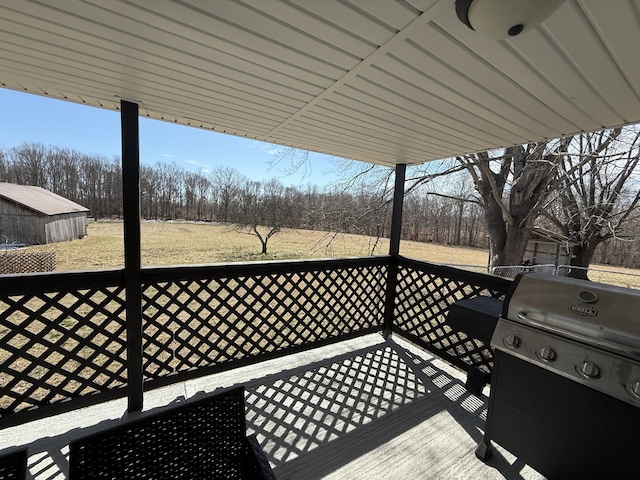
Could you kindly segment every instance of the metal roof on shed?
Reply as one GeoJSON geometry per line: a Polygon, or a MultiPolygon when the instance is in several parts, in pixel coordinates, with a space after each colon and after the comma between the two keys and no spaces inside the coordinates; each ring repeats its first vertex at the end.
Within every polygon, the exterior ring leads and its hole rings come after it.
{"type": "Polygon", "coordinates": [[[89,212],[89,209],[41,187],[20,185],[8,183],[0,183],[0,197],[12,201],[37,212],[47,215],[56,215],[68,213],[83,212],[89,212]]]}

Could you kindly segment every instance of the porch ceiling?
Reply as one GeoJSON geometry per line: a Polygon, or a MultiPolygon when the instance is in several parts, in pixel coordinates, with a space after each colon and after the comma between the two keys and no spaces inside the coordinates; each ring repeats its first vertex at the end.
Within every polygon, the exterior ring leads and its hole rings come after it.
{"type": "Polygon", "coordinates": [[[155,0],[66,0],[59,2],[27,0],[1,3],[0,10],[0,86],[117,111],[120,99],[140,103],[140,115],[255,139],[384,165],[415,164],[465,153],[631,123],[640,122],[640,63],[637,59],[637,47],[640,43],[640,0],[567,0],[543,25],[512,40],[490,40],[469,29],[456,18],[453,0],[262,0],[155,0]]]}

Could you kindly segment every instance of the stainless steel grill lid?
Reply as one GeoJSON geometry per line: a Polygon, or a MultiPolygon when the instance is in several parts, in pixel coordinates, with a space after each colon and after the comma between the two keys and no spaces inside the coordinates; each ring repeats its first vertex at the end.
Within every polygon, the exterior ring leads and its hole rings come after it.
{"type": "Polygon", "coordinates": [[[521,274],[516,280],[504,304],[503,317],[557,333],[627,355],[640,356],[640,291],[583,280],[537,273],[521,274]]]}

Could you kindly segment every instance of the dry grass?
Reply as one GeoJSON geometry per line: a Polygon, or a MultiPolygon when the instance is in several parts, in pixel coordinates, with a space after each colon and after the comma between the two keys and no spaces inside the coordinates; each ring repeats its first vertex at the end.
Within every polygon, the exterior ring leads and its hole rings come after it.
{"type": "MultiPolygon", "coordinates": [[[[268,244],[269,255],[260,255],[260,245],[257,238],[248,234],[234,231],[227,225],[200,223],[156,222],[143,222],[141,227],[142,245],[142,262],[144,266],[198,264],[239,261],[317,258],[332,258],[387,254],[389,246],[388,239],[376,239],[371,237],[299,230],[287,230],[273,237],[268,244]]],[[[124,263],[123,248],[123,222],[93,222],[88,224],[88,235],[81,240],[33,247],[28,247],[30,251],[46,250],[56,252],[57,271],[64,271],[123,267],[124,263]]],[[[402,242],[402,254],[406,256],[441,263],[450,263],[476,265],[486,265],[487,253],[480,249],[471,249],[413,242],[402,242]]]]}
{"type": "MultiPolygon", "coordinates": [[[[303,230],[287,230],[269,240],[269,253],[266,257],[260,254],[260,244],[256,237],[232,230],[229,226],[219,224],[176,222],[143,222],[141,227],[142,241],[142,262],[144,266],[176,265],[261,260],[274,260],[316,258],[332,258],[387,254],[389,245],[388,240],[356,235],[334,235],[329,233],[303,230]]],[[[30,248],[30,250],[44,250],[56,252],[57,271],[64,271],[123,267],[124,262],[123,251],[123,222],[95,222],[88,224],[88,235],[84,239],[30,248]]],[[[435,263],[475,266],[474,271],[486,271],[488,256],[487,250],[414,242],[402,241],[400,253],[405,256],[435,263]]],[[[635,275],[640,274],[638,270],[600,265],[591,265],[595,269],[589,276],[594,280],[640,289],[640,277],[616,274],[616,272],[635,275]]]]}

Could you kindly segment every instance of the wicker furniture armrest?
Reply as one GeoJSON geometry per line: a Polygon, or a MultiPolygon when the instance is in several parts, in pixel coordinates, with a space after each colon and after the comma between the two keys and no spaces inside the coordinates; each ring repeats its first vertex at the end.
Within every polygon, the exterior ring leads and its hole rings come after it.
{"type": "Polygon", "coordinates": [[[70,464],[69,479],[74,480],[145,480],[248,479],[274,478],[262,476],[260,469],[247,468],[254,461],[247,446],[244,398],[244,387],[238,387],[197,400],[135,419],[74,441],[70,446],[70,464]]]}
{"type": "Polygon", "coordinates": [[[27,448],[14,448],[4,453],[0,454],[0,480],[23,480],[26,478],[27,462],[27,448]]]}
{"type": "Polygon", "coordinates": [[[277,480],[266,457],[255,436],[256,435],[251,435],[246,438],[246,443],[247,451],[245,475],[244,478],[248,479],[265,480],[277,480]]]}

